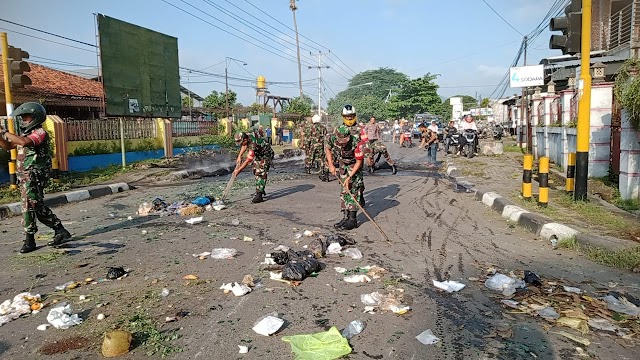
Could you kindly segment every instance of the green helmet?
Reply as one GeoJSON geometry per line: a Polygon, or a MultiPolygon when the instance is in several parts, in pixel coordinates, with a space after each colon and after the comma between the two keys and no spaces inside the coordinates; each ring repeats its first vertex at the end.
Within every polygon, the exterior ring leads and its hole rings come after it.
{"type": "Polygon", "coordinates": [[[248,137],[249,136],[245,133],[240,131],[234,135],[234,139],[236,143],[236,145],[240,145],[240,144],[244,139],[248,137]]]}
{"type": "Polygon", "coordinates": [[[335,131],[336,136],[337,140],[336,141],[338,145],[342,147],[349,143],[351,139],[351,128],[345,125],[340,125],[335,131]]]}
{"type": "Polygon", "coordinates": [[[44,107],[40,104],[35,102],[28,102],[21,105],[12,112],[11,116],[16,118],[19,122],[21,130],[23,134],[27,134],[39,127],[46,121],[46,111],[44,107]],[[31,115],[32,119],[30,123],[25,123],[22,118],[25,115],[31,115]]]}

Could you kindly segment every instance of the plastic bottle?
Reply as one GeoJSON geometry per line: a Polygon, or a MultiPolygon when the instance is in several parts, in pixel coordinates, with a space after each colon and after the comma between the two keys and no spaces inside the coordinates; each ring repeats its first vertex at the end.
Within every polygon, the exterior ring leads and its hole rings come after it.
{"type": "Polygon", "coordinates": [[[354,320],[341,332],[343,336],[347,339],[350,339],[355,336],[361,333],[366,327],[366,323],[360,320],[354,320]]]}

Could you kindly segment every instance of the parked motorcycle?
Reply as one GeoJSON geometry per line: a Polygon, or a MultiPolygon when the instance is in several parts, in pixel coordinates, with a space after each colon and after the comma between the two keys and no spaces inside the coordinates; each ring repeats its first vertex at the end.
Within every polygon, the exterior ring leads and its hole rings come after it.
{"type": "Polygon", "coordinates": [[[451,128],[448,132],[444,141],[444,150],[446,154],[450,154],[450,148],[457,149],[459,146],[459,139],[460,135],[455,128],[451,128]]]}
{"type": "Polygon", "coordinates": [[[473,130],[467,128],[461,136],[465,137],[464,138],[464,145],[461,151],[461,155],[465,156],[472,159],[475,155],[475,146],[477,137],[477,133],[473,130]]]}
{"type": "Polygon", "coordinates": [[[497,124],[494,126],[493,133],[493,139],[496,140],[501,140],[504,132],[503,126],[497,124]]]}

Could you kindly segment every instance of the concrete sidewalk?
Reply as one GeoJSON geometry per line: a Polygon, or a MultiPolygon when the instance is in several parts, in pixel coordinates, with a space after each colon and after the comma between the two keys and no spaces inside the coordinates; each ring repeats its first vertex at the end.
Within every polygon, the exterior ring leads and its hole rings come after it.
{"type": "MultiPolygon", "coordinates": [[[[540,213],[525,209],[508,199],[520,191],[522,171],[515,159],[516,155],[512,154],[501,158],[477,158],[470,160],[457,158],[450,155],[445,158],[445,165],[446,175],[457,184],[460,190],[473,193],[476,199],[498,213],[508,221],[514,222],[545,240],[554,246],[560,240],[574,238],[581,244],[600,247],[613,251],[639,246],[638,242],[622,239],[616,237],[599,235],[591,229],[587,229],[577,225],[556,221],[540,213]],[[500,159],[496,165],[491,165],[490,162],[500,159]]],[[[534,180],[534,193],[537,193],[537,184],[534,180]]]]}
{"type": "MultiPolygon", "coordinates": [[[[119,193],[130,190],[134,188],[126,183],[115,183],[113,184],[92,186],[68,192],[45,195],[45,205],[52,207],[63,205],[69,203],[82,201],[119,193]]],[[[21,215],[21,203],[19,202],[1,205],[0,206],[0,218],[4,218],[12,216],[21,215]]]]}

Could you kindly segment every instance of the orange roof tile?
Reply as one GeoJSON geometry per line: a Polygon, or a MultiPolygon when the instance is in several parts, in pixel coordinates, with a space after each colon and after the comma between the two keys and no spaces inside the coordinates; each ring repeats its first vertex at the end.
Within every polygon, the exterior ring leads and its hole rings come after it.
{"type": "MultiPolygon", "coordinates": [[[[32,85],[16,90],[19,93],[45,94],[100,98],[103,96],[102,85],[100,82],[87,79],[61,71],[52,69],[38,64],[30,63],[31,71],[25,74],[29,76],[32,81],[32,85]]],[[[4,80],[2,68],[0,66],[0,92],[4,93],[4,80]]]]}

